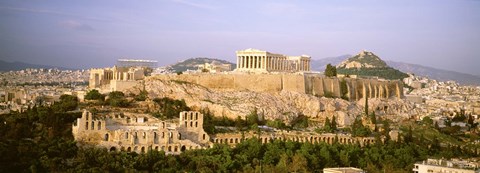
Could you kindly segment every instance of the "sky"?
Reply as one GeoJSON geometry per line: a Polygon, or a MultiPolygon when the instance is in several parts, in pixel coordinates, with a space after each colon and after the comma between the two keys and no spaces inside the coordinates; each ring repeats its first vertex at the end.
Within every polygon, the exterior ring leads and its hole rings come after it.
{"type": "Polygon", "coordinates": [[[349,54],[354,55],[363,50],[372,51],[382,59],[423,65],[438,68],[473,74],[480,75],[480,0],[337,0],[333,1],[273,0],[252,1],[244,0],[146,0],[139,1],[115,0],[84,0],[80,1],[62,0],[39,1],[33,0],[1,0],[0,5],[0,60],[9,61],[16,61],[73,68],[112,67],[121,58],[158,60],[160,66],[171,64],[184,59],[196,57],[211,57],[236,62],[235,51],[250,48],[288,55],[309,55],[314,59],[318,59],[349,54]]]}

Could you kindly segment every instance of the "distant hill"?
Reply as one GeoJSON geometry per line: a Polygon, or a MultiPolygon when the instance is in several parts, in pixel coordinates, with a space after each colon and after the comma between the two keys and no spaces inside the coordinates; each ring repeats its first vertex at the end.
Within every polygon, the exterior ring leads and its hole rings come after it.
{"type": "Polygon", "coordinates": [[[178,62],[169,66],[168,67],[170,71],[177,72],[181,72],[189,70],[197,70],[199,65],[207,63],[211,63],[215,61],[216,62],[224,64],[230,64],[232,65],[232,69],[235,69],[236,68],[236,64],[229,62],[229,61],[211,58],[200,57],[198,58],[192,58],[178,62]]]}
{"type": "Polygon", "coordinates": [[[447,81],[452,80],[457,82],[463,85],[475,85],[480,86],[480,77],[474,75],[463,73],[452,71],[439,69],[420,65],[414,64],[405,63],[401,62],[387,61],[388,64],[393,67],[401,70],[405,72],[412,73],[418,76],[423,76],[440,81],[447,81]]]}
{"type": "MultiPolygon", "coordinates": [[[[474,75],[462,73],[430,67],[414,64],[400,62],[390,61],[386,61],[387,65],[404,72],[408,73],[412,73],[418,76],[425,76],[431,79],[442,81],[454,80],[463,85],[475,85],[480,86],[480,77],[474,75]]],[[[325,58],[319,59],[312,59],[311,66],[312,70],[317,71],[323,72],[327,64],[333,64],[331,65],[339,64],[344,61],[351,57],[350,55],[341,55],[343,56],[325,58]]]]}
{"type": "Polygon", "coordinates": [[[340,74],[352,75],[365,76],[374,76],[382,78],[387,79],[393,80],[398,79],[400,80],[408,76],[407,74],[402,72],[387,65],[387,63],[379,58],[378,56],[371,52],[363,51],[358,54],[344,61],[337,66],[337,73],[340,74]]]}
{"type": "Polygon", "coordinates": [[[44,65],[32,64],[21,62],[16,61],[14,62],[8,62],[0,60],[0,71],[14,71],[23,70],[27,68],[46,68],[44,69],[56,68],[61,70],[65,70],[69,68],[44,65]]]}
{"type": "Polygon", "coordinates": [[[312,70],[314,71],[318,71],[323,72],[325,69],[327,64],[335,65],[339,64],[343,61],[344,61],[350,57],[352,56],[350,55],[343,55],[341,56],[335,57],[331,57],[319,59],[312,59],[310,65],[312,70]]]}

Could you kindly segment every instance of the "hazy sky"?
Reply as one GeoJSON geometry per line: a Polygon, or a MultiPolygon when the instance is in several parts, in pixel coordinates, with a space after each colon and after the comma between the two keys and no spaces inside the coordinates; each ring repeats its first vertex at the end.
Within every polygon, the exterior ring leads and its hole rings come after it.
{"type": "Polygon", "coordinates": [[[134,1],[112,0],[71,0],[32,1],[24,0],[1,0],[0,5],[0,60],[18,61],[76,68],[102,67],[111,66],[120,58],[154,59],[159,61],[159,65],[164,65],[192,57],[209,57],[235,61],[235,51],[248,48],[255,48],[288,55],[297,55],[306,54],[315,59],[350,54],[355,54],[364,49],[372,51],[384,59],[418,64],[480,75],[480,0],[404,0],[394,1],[376,0],[290,1],[274,0],[270,1],[222,0],[213,1],[193,0],[150,0],[134,1]]]}

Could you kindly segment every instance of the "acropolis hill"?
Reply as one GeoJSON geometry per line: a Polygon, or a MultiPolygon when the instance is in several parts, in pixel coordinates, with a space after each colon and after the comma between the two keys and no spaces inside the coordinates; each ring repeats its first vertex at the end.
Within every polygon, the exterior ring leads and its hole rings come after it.
{"type": "Polygon", "coordinates": [[[245,116],[255,109],[267,119],[280,119],[287,123],[300,115],[304,115],[315,121],[322,121],[327,117],[335,116],[341,126],[351,124],[356,116],[362,113],[363,98],[368,97],[371,101],[370,109],[377,110],[385,115],[403,114],[411,105],[405,104],[401,99],[403,95],[403,82],[396,80],[327,77],[321,74],[310,72],[309,57],[305,55],[292,57],[251,49],[237,52],[239,66],[234,72],[216,73],[160,74],[147,77],[135,87],[126,91],[136,93],[144,89],[149,93],[149,98],[159,98],[166,97],[185,100],[187,105],[197,110],[208,109],[216,116],[225,116],[233,119],[245,116]],[[331,99],[325,97],[333,97],[337,99],[331,99]]]}

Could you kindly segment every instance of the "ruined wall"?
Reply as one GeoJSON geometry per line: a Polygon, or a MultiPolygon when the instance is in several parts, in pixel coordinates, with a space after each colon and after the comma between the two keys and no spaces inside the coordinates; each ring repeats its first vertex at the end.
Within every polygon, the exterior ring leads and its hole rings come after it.
{"type": "Polygon", "coordinates": [[[309,94],[319,96],[324,96],[327,94],[336,97],[342,97],[340,85],[341,80],[345,80],[347,85],[347,97],[351,100],[358,100],[366,96],[370,98],[380,98],[403,97],[403,83],[399,81],[393,81],[374,79],[358,79],[346,78],[342,79],[326,77],[319,74],[184,74],[180,75],[172,74],[167,75],[156,75],[147,80],[157,80],[155,79],[165,80],[184,81],[204,86],[211,89],[241,91],[246,90],[258,92],[262,92],[277,93],[283,91],[288,91],[309,94]]]}

